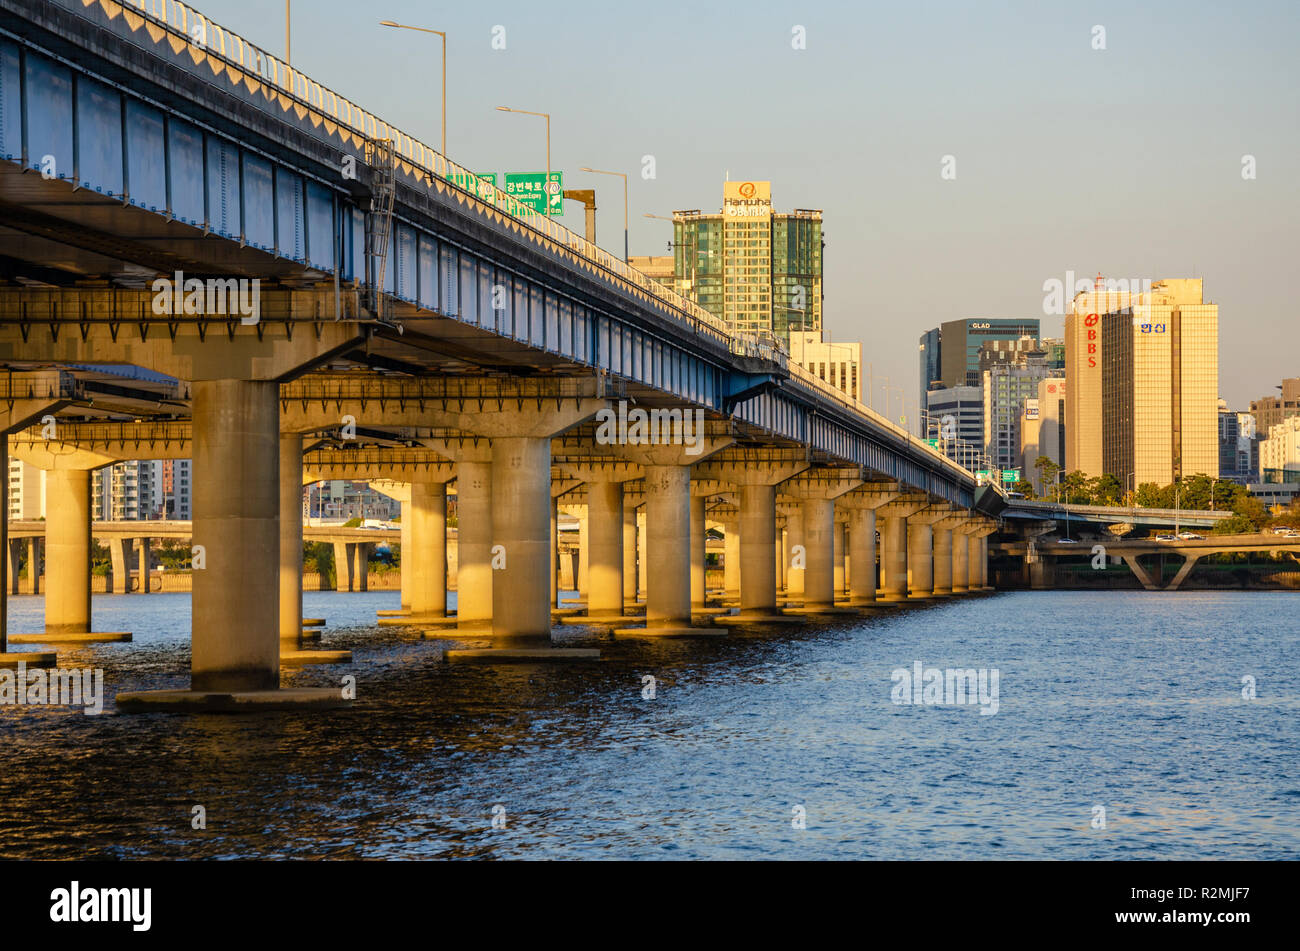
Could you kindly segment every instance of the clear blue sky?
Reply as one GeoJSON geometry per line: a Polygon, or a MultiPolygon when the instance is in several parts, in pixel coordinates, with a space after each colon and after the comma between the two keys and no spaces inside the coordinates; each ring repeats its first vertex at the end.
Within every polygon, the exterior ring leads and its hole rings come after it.
{"type": "MultiPolygon", "coordinates": [[[[623,248],[620,180],[577,172],[583,166],[631,171],[631,253],[665,254],[672,226],[641,215],[720,206],[723,177],[771,179],[775,207],[825,210],[826,326],[837,340],[862,339],[876,378],[902,383],[915,414],[918,335],[945,320],[979,316],[1042,316],[1043,282],[1066,272],[1142,278],[1202,276],[1208,298],[1220,305],[1220,393],[1237,409],[1300,371],[1300,319],[1288,276],[1300,273],[1300,11],[1292,0],[1209,2],[862,2],[611,3],[606,0],[437,4],[415,0],[293,0],[293,63],[316,79],[436,146],[440,112],[438,37],[380,27],[382,18],[444,30],[449,34],[448,153],[460,164],[483,171],[540,170],[545,164],[542,120],[495,112],[497,104],[552,113],[552,161],[570,187],[597,187],[599,242],[617,254],[623,248]],[[1240,166],[1245,153],[1257,157],[1258,178],[1244,182],[1240,166]],[[646,182],[639,175],[643,155],[655,156],[658,177],[646,182]],[[940,180],[941,158],[956,156],[956,180],[940,180]],[[807,49],[791,49],[793,26],[806,27],[807,49]],[[1093,26],[1106,27],[1106,50],[1092,49],[1093,26]],[[506,50],[491,48],[495,25],[505,26],[506,50]]],[[[278,0],[198,0],[199,10],[273,52],[284,49],[283,7],[278,0]]],[[[563,221],[581,231],[580,208],[570,203],[563,221]]],[[[1060,332],[1061,319],[1044,320],[1045,332],[1060,332]]]]}

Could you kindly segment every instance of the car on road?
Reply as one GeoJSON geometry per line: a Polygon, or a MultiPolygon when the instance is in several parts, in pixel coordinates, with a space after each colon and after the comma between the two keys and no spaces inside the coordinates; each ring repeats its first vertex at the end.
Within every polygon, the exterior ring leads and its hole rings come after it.
{"type": "Polygon", "coordinates": [[[1178,541],[1178,536],[1171,534],[1160,534],[1155,536],[1155,540],[1162,541],[1178,541]]]}
{"type": "Polygon", "coordinates": [[[1056,540],[1056,544],[1078,544],[1077,540],[1072,538],[1061,538],[1056,540]]]}
{"type": "Polygon", "coordinates": [[[1206,536],[1189,531],[1186,531],[1178,533],[1177,538],[1181,540],[1204,540],[1206,536]]]}

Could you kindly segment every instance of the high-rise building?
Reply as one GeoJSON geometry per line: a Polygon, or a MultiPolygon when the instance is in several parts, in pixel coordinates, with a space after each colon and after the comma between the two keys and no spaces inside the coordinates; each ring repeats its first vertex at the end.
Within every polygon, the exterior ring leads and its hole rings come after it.
{"type": "Polygon", "coordinates": [[[1023,457],[1020,428],[1027,400],[1038,398],[1039,384],[1052,374],[1041,357],[1041,351],[1037,351],[1040,360],[1020,365],[1000,363],[985,371],[983,376],[984,430],[985,451],[992,466],[1003,470],[1020,468],[1023,457]]]}
{"type": "Polygon", "coordinates": [[[674,257],[670,255],[647,255],[645,256],[629,256],[628,264],[669,289],[676,290],[674,257]]]}
{"type": "Polygon", "coordinates": [[[934,328],[921,336],[918,343],[919,361],[919,393],[918,406],[923,410],[927,407],[927,394],[930,390],[943,388],[941,364],[941,332],[939,328],[934,328]]]}
{"type": "Polygon", "coordinates": [[[982,381],[980,362],[980,353],[984,344],[1000,341],[1018,341],[1021,337],[1039,338],[1041,322],[1037,319],[1001,318],[973,318],[944,322],[940,329],[941,357],[941,379],[944,386],[980,386],[982,381]]]}
{"type": "Polygon", "coordinates": [[[1249,413],[1240,413],[1229,410],[1225,401],[1221,399],[1219,403],[1219,477],[1245,485],[1259,481],[1259,441],[1255,427],[1255,417],[1249,413]]]}
{"type": "Polygon", "coordinates": [[[43,470],[12,457],[9,461],[8,486],[8,515],[11,520],[37,520],[45,517],[45,478],[43,470]]]}
{"type": "Polygon", "coordinates": [[[960,386],[930,390],[925,395],[926,437],[935,448],[959,464],[973,470],[987,468],[984,450],[984,404],[982,387],[977,386],[960,386]]]}
{"type": "Polygon", "coordinates": [[[732,332],[766,332],[788,343],[790,329],[813,332],[822,328],[822,211],[800,208],[787,215],[773,212],[770,181],[725,182],[722,212],[709,215],[698,210],[674,211],[674,282],[676,291],[725,321],[732,332]]]}
{"type": "Polygon", "coordinates": [[[192,518],[192,494],[191,459],[176,460],[143,460],[123,461],[95,471],[92,480],[92,517],[96,520],[112,521],[173,519],[188,520],[192,518]]]}
{"type": "Polygon", "coordinates": [[[1020,444],[1023,477],[1033,484],[1035,493],[1041,496],[1048,494],[1050,486],[1043,483],[1042,473],[1035,467],[1038,459],[1045,456],[1063,470],[1065,459],[1065,379],[1055,376],[1039,381],[1037,398],[1026,400],[1022,418],[1020,444]]]}
{"type": "Polygon", "coordinates": [[[1260,441],[1259,452],[1260,467],[1264,483],[1300,483],[1300,415],[1288,417],[1270,427],[1268,438],[1260,441]]]}
{"type": "Polygon", "coordinates": [[[843,392],[855,400],[862,401],[863,391],[860,372],[862,343],[836,343],[825,340],[822,330],[804,332],[791,330],[789,339],[790,347],[789,361],[802,367],[843,392]]]}
{"type": "MultiPolygon", "coordinates": [[[[1219,476],[1218,422],[1217,305],[1204,303],[1200,278],[1156,281],[1148,292],[1135,295],[1118,308],[1086,313],[1099,314],[1100,322],[1088,327],[1086,314],[1080,322],[1088,330],[1100,329],[1097,352],[1084,351],[1088,360],[1096,357],[1101,371],[1100,441],[1101,461],[1098,471],[1084,470],[1087,475],[1113,474],[1130,490],[1148,481],[1162,485],[1197,474],[1219,476]]],[[[1066,428],[1071,445],[1079,445],[1084,458],[1093,459],[1096,447],[1081,441],[1077,444],[1066,428]]],[[[1083,427],[1091,424],[1085,414],[1079,414],[1083,427]]]]}
{"type": "Polygon", "coordinates": [[[1282,392],[1276,396],[1267,396],[1251,401],[1250,410],[1255,419],[1257,433],[1263,438],[1267,438],[1272,426],[1292,416],[1300,415],[1300,377],[1283,379],[1277,388],[1282,392]]]}

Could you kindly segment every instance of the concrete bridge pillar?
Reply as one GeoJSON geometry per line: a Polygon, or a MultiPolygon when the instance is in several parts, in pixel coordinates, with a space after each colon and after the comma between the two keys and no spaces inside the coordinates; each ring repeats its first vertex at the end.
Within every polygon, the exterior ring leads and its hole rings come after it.
{"type": "Polygon", "coordinates": [[[933,542],[934,546],[933,557],[934,570],[933,577],[933,593],[937,596],[947,596],[953,593],[953,531],[942,522],[936,524],[933,529],[933,542]]]}
{"type": "Polygon", "coordinates": [[[352,545],[353,568],[352,575],[356,591],[368,591],[368,564],[371,544],[367,542],[358,542],[352,545]]]}
{"type": "Polygon", "coordinates": [[[549,603],[552,608],[558,607],[560,586],[559,581],[560,558],[558,528],[559,505],[557,496],[552,492],[549,509],[550,535],[550,580],[549,603]]]}
{"type": "Polygon", "coordinates": [[[279,521],[278,628],[281,653],[299,651],[302,645],[303,503],[303,438],[299,432],[280,433],[278,450],[279,480],[279,521]]]}
{"type": "Polygon", "coordinates": [[[740,535],[740,613],[755,615],[773,615],[776,611],[776,579],[780,553],[776,546],[780,543],[775,529],[776,506],[776,489],[774,485],[756,484],[741,486],[739,523],[740,535]]]}
{"type": "MultiPolygon", "coordinates": [[[[551,612],[548,602],[550,553],[549,511],[551,476],[551,438],[515,436],[493,439],[490,473],[490,509],[488,522],[493,528],[488,539],[485,580],[474,579],[477,597],[485,587],[491,591],[491,621],[494,646],[550,646],[551,612]]],[[[462,537],[469,517],[462,507],[460,514],[462,537]]]]}
{"type": "Polygon", "coordinates": [[[578,569],[575,581],[575,587],[579,600],[589,601],[590,586],[589,582],[590,566],[590,505],[580,506],[576,516],[578,523],[578,569]]]}
{"type": "Polygon", "coordinates": [[[807,566],[804,576],[804,608],[822,609],[834,606],[833,536],[834,530],[834,502],[827,498],[806,499],[802,505],[802,524],[807,566]]]}
{"type": "Polygon", "coordinates": [[[638,550],[637,507],[625,497],[623,507],[623,594],[625,603],[632,603],[637,600],[638,588],[638,550]]]}
{"type": "Polygon", "coordinates": [[[967,536],[968,556],[969,590],[978,591],[985,585],[981,568],[982,538],[977,532],[967,536]]]}
{"type": "Polygon", "coordinates": [[[969,593],[969,551],[968,534],[960,529],[953,531],[952,539],[953,567],[952,589],[955,594],[969,593]]]}
{"type": "Polygon", "coordinates": [[[980,537],[980,564],[981,586],[987,589],[990,587],[989,582],[989,565],[988,532],[980,537]]]}
{"type": "MultiPolygon", "coordinates": [[[[354,567],[353,548],[353,543],[335,541],[333,543],[335,574],[335,591],[344,592],[353,590],[353,571],[354,567]]],[[[301,627],[301,613],[299,619],[299,627],[301,627]]]]}
{"type": "Polygon", "coordinates": [[[645,601],[648,595],[647,576],[647,510],[644,505],[637,513],[637,578],[639,597],[645,601]]]}
{"type": "MultiPolygon", "coordinates": [[[[494,533],[493,477],[496,470],[494,463],[476,460],[457,461],[458,562],[457,579],[457,619],[460,626],[474,627],[491,625],[494,609],[494,580],[491,565],[494,533]]],[[[549,510],[549,470],[543,486],[546,490],[547,502],[538,502],[539,508],[534,517],[546,518],[549,510]]],[[[544,606],[549,588],[549,583],[541,597],[544,606]]],[[[543,573],[549,561],[547,557],[540,563],[543,573]]],[[[508,561],[516,553],[507,552],[508,561]]]]}
{"type": "Polygon", "coordinates": [[[690,599],[692,610],[705,607],[706,597],[706,505],[707,499],[702,496],[691,495],[689,507],[690,521],[690,599]]]}
{"type": "Polygon", "coordinates": [[[11,539],[7,542],[5,555],[8,559],[8,577],[10,588],[9,594],[15,595],[19,594],[19,574],[21,569],[22,547],[23,539],[11,539]]]}
{"type": "Polygon", "coordinates": [[[909,576],[909,596],[916,598],[932,597],[934,587],[933,576],[934,562],[932,525],[927,521],[919,521],[914,517],[909,519],[907,530],[908,545],[907,552],[907,561],[909,576]]]}
{"type": "Polygon", "coordinates": [[[804,513],[801,506],[797,506],[786,512],[786,521],[784,542],[788,560],[784,570],[786,582],[785,588],[788,597],[803,597],[805,590],[807,548],[805,536],[804,513]]]}
{"type": "Polygon", "coordinates": [[[193,573],[192,690],[221,692],[271,690],[278,688],[280,659],[279,624],[280,483],[279,472],[280,450],[278,383],[223,379],[192,381],[194,451],[193,534],[195,544],[203,546],[206,567],[193,573]]]}
{"type": "Polygon", "coordinates": [[[850,554],[850,604],[870,604],[876,602],[877,588],[876,549],[876,509],[858,508],[850,510],[849,536],[850,554]]]}
{"type": "Polygon", "coordinates": [[[26,539],[27,549],[27,576],[23,580],[21,593],[34,595],[39,594],[41,590],[40,581],[42,566],[43,538],[36,536],[26,539]]]}
{"type": "Polygon", "coordinates": [[[109,538],[110,564],[111,569],[110,582],[110,589],[113,594],[128,594],[131,589],[130,581],[131,565],[133,558],[133,543],[131,539],[121,537],[109,538]]]}
{"type": "Polygon", "coordinates": [[[774,526],[775,583],[778,591],[784,594],[788,594],[788,574],[790,558],[788,534],[785,529],[787,520],[784,515],[776,514],[774,526]]]}
{"type": "Polygon", "coordinates": [[[136,538],[137,570],[139,581],[137,589],[140,594],[150,594],[150,574],[152,567],[151,539],[147,537],[136,538]]]}
{"type": "Polygon", "coordinates": [[[832,551],[834,582],[834,593],[837,598],[846,593],[847,574],[846,569],[846,523],[837,518],[833,525],[833,547],[832,551]]]}
{"type": "Polygon", "coordinates": [[[587,484],[588,516],[587,542],[591,548],[586,567],[589,574],[587,601],[587,615],[592,616],[622,616],[624,612],[624,534],[625,530],[623,484],[616,481],[594,481],[587,484]]]}
{"type": "Polygon", "coordinates": [[[740,595],[740,552],[739,515],[723,520],[724,542],[724,598],[730,600],[738,599],[740,595]]]}
{"type": "MultiPolygon", "coordinates": [[[[415,556],[411,533],[412,509],[409,499],[400,501],[400,557],[399,564],[401,589],[400,602],[400,610],[410,611],[414,574],[412,562],[415,556]]],[[[445,484],[444,486],[444,503],[445,501],[445,484]]]]}
{"type": "Polygon", "coordinates": [[[45,606],[45,630],[47,634],[85,634],[91,631],[91,472],[87,470],[53,470],[46,473],[46,533],[49,552],[45,606]]]}
{"type": "Polygon", "coordinates": [[[647,555],[651,568],[648,579],[647,606],[647,625],[661,627],[689,627],[691,618],[691,519],[690,468],[685,465],[649,465],[645,474],[646,493],[647,555]]]}
{"type": "Polygon", "coordinates": [[[445,482],[412,482],[410,504],[409,595],[412,618],[446,618],[447,600],[447,495],[445,482]]]}
{"type": "Polygon", "coordinates": [[[880,559],[884,600],[906,600],[908,596],[908,528],[906,516],[891,515],[880,518],[881,550],[880,559]]]}

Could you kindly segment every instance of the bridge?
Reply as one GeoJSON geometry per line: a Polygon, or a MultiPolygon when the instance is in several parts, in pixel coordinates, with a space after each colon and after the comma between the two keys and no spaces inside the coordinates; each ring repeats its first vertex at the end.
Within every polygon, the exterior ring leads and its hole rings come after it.
{"type": "Polygon", "coordinates": [[[586,510],[587,618],[634,636],[706,636],[721,622],[790,623],[789,608],[813,614],[985,589],[993,492],[976,490],[972,474],[786,358],[774,341],[731,333],[717,318],[542,215],[535,214],[412,137],[185,5],[169,0],[0,0],[0,365],[0,422],[15,455],[47,471],[46,643],[90,638],[90,472],[123,459],[192,458],[194,539],[207,556],[193,583],[191,690],[118,695],[119,710],[239,708],[246,704],[337,706],[339,691],[279,690],[280,657],[301,646],[301,485],[314,478],[387,479],[403,506],[403,623],[487,638],[488,647],[446,651],[449,661],[592,660],[598,651],[552,647],[558,509],[574,504],[586,510]],[[709,511],[735,547],[734,614],[719,616],[704,587],[704,536],[709,511]],[[446,614],[446,499],[454,482],[460,521],[458,614],[446,614]]]}
{"type": "Polygon", "coordinates": [[[1300,562],[1300,539],[1266,533],[1251,533],[1207,538],[1162,540],[1155,539],[1109,540],[1102,542],[1066,543],[1033,539],[1021,542],[997,542],[992,546],[995,553],[1023,557],[1029,568],[1032,587],[1052,587],[1055,566],[1063,558],[1096,558],[1113,560],[1122,559],[1146,590],[1178,590],[1199,560],[1208,555],[1238,553],[1290,554],[1300,562]],[[1178,554],[1184,562],[1168,584],[1162,587],[1163,569],[1154,576],[1137,560],[1142,556],[1157,555],[1161,565],[1167,554],[1178,554]]]}
{"type": "Polygon", "coordinates": [[[1232,511],[1219,511],[1078,505],[1045,501],[1011,500],[999,516],[1010,521],[1052,520],[1062,526],[1068,522],[1074,525],[1089,525],[1101,527],[1117,524],[1126,524],[1138,528],[1212,528],[1215,524],[1233,517],[1232,511]]]}

